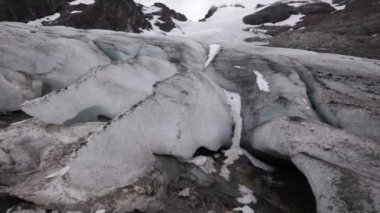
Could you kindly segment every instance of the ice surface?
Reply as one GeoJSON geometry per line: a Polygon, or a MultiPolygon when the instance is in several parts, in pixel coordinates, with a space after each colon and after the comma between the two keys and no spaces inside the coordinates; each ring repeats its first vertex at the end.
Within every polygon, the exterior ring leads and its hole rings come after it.
{"type": "Polygon", "coordinates": [[[96,68],[84,76],[76,83],[68,88],[25,103],[22,107],[23,111],[47,123],[61,124],[68,121],[72,123],[80,121],[93,121],[97,119],[97,116],[104,116],[109,118],[113,118],[124,110],[129,108],[144,99],[153,92],[153,86],[156,82],[161,81],[172,76],[177,72],[175,66],[166,61],[159,60],[148,57],[139,57],[135,62],[121,62],[96,68]],[[57,114],[57,109],[61,110],[57,114]]]}
{"type": "Polygon", "coordinates": [[[109,63],[109,61],[102,53],[97,50],[89,39],[83,36],[77,31],[71,29],[59,27],[45,28],[43,27],[39,28],[19,23],[2,23],[0,26],[1,37],[0,50],[0,85],[1,89],[0,98],[0,111],[14,110],[19,109],[21,103],[25,101],[38,97],[47,92],[65,87],[73,83],[91,68],[103,64],[109,63]],[[57,34],[61,36],[53,36],[57,34]]]}
{"type": "MultiPolygon", "coordinates": [[[[0,150],[6,150],[6,155],[2,157],[0,152],[0,165],[0,184],[5,185],[14,184],[21,180],[25,176],[33,172],[40,170],[44,172],[45,170],[42,166],[57,163],[54,161],[48,160],[48,154],[57,149],[57,148],[75,143],[81,138],[85,138],[90,133],[101,127],[105,123],[91,123],[79,124],[68,127],[49,125],[43,123],[35,119],[29,119],[21,122],[15,123],[4,129],[0,129],[0,150]],[[4,163],[3,159],[8,159],[9,161],[4,163]]],[[[46,183],[45,179],[54,177],[63,176],[68,168],[61,170],[63,165],[59,164],[47,173],[42,174],[42,177],[46,183]]]]}
{"type": "Polygon", "coordinates": [[[102,129],[87,139],[87,146],[82,147],[70,163],[71,168],[67,175],[72,184],[91,189],[104,190],[109,187],[123,186],[132,183],[134,179],[151,170],[155,160],[153,153],[171,155],[186,159],[190,159],[195,151],[201,146],[211,150],[217,150],[222,146],[230,143],[232,122],[229,107],[222,89],[209,80],[205,75],[198,72],[187,72],[178,74],[160,83],[156,86],[154,94],[131,109],[123,113],[102,129]]]}
{"type": "Polygon", "coordinates": [[[182,37],[168,38],[136,35],[103,30],[84,31],[65,27],[35,27],[19,23],[1,23],[0,28],[2,42],[0,44],[0,60],[1,64],[0,79],[2,92],[0,96],[0,111],[17,110],[23,102],[40,96],[49,92],[66,87],[72,84],[89,71],[99,66],[108,64],[112,61],[134,60],[144,56],[154,58],[166,63],[175,65],[179,72],[203,69],[207,51],[201,44],[182,37]]]}
{"type": "Polygon", "coordinates": [[[30,78],[31,77],[22,73],[4,69],[0,67],[0,111],[15,110],[22,104],[24,100],[35,98],[41,95],[42,87],[42,82],[36,79],[30,78]]]}

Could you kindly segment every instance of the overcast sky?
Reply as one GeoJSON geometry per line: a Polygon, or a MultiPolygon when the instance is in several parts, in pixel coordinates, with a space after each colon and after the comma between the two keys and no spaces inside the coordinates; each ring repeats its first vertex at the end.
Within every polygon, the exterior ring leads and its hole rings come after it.
{"type": "Polygon", "coordinates": [[[196,21],[203,18],[206,14],[209,8],[213,5],[231,4],[240,3],[246,5],[250,2],[256,2],[253,0],[136,0],[134,1],[148,6],[149,6],[155,3],[156,2],[161,2],[173,9],[184,14],[191,20],[196,21]]]}

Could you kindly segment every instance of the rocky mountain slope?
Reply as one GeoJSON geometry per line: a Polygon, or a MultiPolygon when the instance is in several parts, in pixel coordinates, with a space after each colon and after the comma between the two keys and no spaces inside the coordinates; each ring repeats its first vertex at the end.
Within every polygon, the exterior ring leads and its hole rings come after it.
{"type": "Polygon", "coordinates": [[[12,21],[25,22],[36,19],[42,18],[49,15],[53,14],[59,11],[64,7],[67,6],[67,1],[63,0],[43,0],[35,1],[17,0],[13,1],[1,0],[0,3],[0,21],[12,21]]]}
{"type": "Polygon", "coordinates": [[[379,58],[380,42],[378,34],[380,30],[380,2],[377,0],[356,0],[343,2],[346,4],[343,9],[335,10],[332,6],[327,3],[320,2],[308,4],[297,7],[286,4],[280,4],[267,7],[256,13],[245,17],[244,19],[245,23],[255,25],[265,25],[257,28],[268,30],[267,33],[274,37],[269,40],[269,45],[273,46],[302,49],[358,56],[370,58],[379,58]],[[265,26],[266,23],[276,23],[288,19],[291,15],[300,14],[305,15],[293,26],[286,27],[280,24],[274,27],[269,26],[265,26]]]}
{"type": "Polygon", "coordinates": [[[74,27],[84,29],[106,29],[139,33],[141,30],[150,29],[153,27],[150,24],[145,18],[144,14],[142,12],[142,7],[138,5],[137,6],[133,0],[98,0],[93,4],[89,5],[85,10],[74,13],[66,13],[61,16],[57,19],[53,21],[50,25],[61,25],[74,27]]]}

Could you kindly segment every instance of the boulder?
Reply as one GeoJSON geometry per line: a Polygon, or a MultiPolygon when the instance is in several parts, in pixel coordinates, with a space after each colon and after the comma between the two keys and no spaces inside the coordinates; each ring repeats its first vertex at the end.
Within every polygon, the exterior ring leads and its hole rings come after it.
{"type": "Polygon", "coordinates": [[[215,6],[211,6],[204,18],[198,21],[205,21],[209,18],[213,16],[214,14],[219,8],[215,6]]]}
{"type": "Polygon", "coordinates": [[[316,3],[306,4],[299,7],[299,10],[301,14],[306,15],[314,14],[319,13],[330,13],[335,11],[335,8],[330,5],[330,4],[323,2],[318,2],[316,3]]]}
{"type": "Polygon", "coordinates": [[[266,23],[274,23],[286,20],[287,19],[292,15],[298,14],[297,8],[290,6],[286,4],[278,3],[280,4],[275,4],[261,10],[253,14],[246,16],[243,18],[243,22],[246,24],[254,25],[258,25],[266,23]]]}

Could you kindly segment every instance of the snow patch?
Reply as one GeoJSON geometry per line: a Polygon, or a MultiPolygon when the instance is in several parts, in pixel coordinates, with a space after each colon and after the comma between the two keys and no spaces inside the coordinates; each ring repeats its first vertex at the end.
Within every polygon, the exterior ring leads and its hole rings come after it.
{"type": "Polygon", "coordinates": [[[235,211],[241,211],[243,213],[254,213],[254,210],[250,207],[246,205],[245,206],[232,209],[235,211]]]}
{"type": "Polygon", "coordinates": [[[275,26],[282,26],[284,25],[293,26],[300,21],[301,21],[301,19],[305,16],[301,14],[296,14],[298,15],[292,15],[287,19],[283,21],[275,23],[275,24],[272,25],[275,26]]]}
{"type": "Polygon", "coordinates": [[[221,45],[217,44],[211,44],[210,46],[209,44],[209,49],[208,60],[206,62],[204,67],[207,68],[209,65],[219,53],[221,51],[222,47],[221,45]]]}
{"type": "Polygon", "coordinates": [[[242,128],[241,106],[241,98],[239,94],[231,92],[225,90],[225,93],[227,97],[228,104],[230,105],[232,117],[235,124],[234,134],[232,140],[232,144],[231,148],[224,153],[227,158],[224,162],[224,163],[220,171],[220,175],[226,179],[229,180],[230,176],[230,172],[228,168],[228,166],[232,165],[234,161],[238,159],[243,153],[240,147],[240,143],[242,128]]]}
{"type": "Polygon", "coordinates": [[[55,14],[38,19],[31,21],[30,21],[26,24],[30,25],[35,26],[40,26],[44,25],[41,23],[48,21],[53,21],[59,18],[60,17],[60,13],[55,13],[55,14]]]}
{"type": "Polygon", "coordinates": [[[257,80],[256,81],[260,91],[265,92],[270,92],[269,85],[269,84],[265,79],[263,75],[259,72],[257,71],[253,71],[255,74],[257,78],[257,80]]]}
{"type": "Polygon", "coordinates": [[[214,161],[211,157],[203,156],[198,156],[189,161],[189,162],[194,164],[198,166],[200,168],[205,172],[209,174],[214,173],[217,171],[214,166],[214,161]]]}
{"type": "Polygon", "coordinates": [[[190,188],[188,187],[184,189],[178,193],[178,196],[181,197],[189,197],[190,195],[190,188]]]}
{"type": "Polygon", "coordinates": [[[95,0],[76,0],[71,2],[68,4],[73,5],[85,4],[87,5],[94,4],[95,2],[95,0]]]}
{"type": "Polygon", "coordinates": [[[83,11],[79,11],[75,10],[70,12],[72,14],[81,13],[83,11]]]}
{"type": "Polygon", "coordinates": [[[234,66],[234,68],[239,69],[246,69],[244,67],[240,66],[234,66]]]}
{"type": "Polygon", "coordinates": [[[64,175],[69,171],[70,167],[71,166],[67,166],[65,167],[60,170],[45,177],[47,179],[49,179],[55,177],[60,177],[64,175]]]}
{"type": "Polygon", "coordinates": [[[253,191],[246,187],[247,186],[241,185],[239,183],[239,192],[241,193],[241,197],[239,197],[236,199],[239,203],[244,204],[256,203],[257,201],[257,200],[253,194],[253,191]]]}

